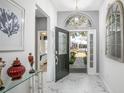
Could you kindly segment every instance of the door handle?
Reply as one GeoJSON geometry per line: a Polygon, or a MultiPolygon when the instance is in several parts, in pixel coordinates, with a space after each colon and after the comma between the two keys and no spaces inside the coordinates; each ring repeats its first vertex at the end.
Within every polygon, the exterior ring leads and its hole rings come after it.
{"type": "Polygon", "coordinates": [[[55,54],[58,54],[58,51],[56,50],[55,54]]]}
{"type": "Polygon", "coordinates": [[[58,64],[58,57],[56,55],[56,62],[55,62],[57,66],[58,64]]]}

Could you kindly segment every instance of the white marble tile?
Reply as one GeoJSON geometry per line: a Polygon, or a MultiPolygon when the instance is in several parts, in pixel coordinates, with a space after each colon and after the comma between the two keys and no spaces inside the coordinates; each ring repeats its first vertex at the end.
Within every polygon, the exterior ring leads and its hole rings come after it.
{"type": "Polygon", "coordinates": [[[55,83],[53,82],[44,82],[44,93],[109,93],[105,87],[101,79],[97,76],[93,75],[89,75],[81,73],[70,73],[69,75],[55,83]]]}

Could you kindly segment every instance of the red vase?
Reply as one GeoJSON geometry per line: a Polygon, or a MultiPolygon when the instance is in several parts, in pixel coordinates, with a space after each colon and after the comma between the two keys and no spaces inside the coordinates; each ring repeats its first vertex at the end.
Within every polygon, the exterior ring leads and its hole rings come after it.
{"type": "Polygon", "coordinates": [[[20,59],[19,61],[17,57],[16,60],[15,59],[11,67],[9,68],[8,68],[7,72],[8,76],[9,76],[13,79],[11,80],[16,80],[21,79],[21,78],[25,71],[25,68],[22,64],[21,66],[20,59]]]}

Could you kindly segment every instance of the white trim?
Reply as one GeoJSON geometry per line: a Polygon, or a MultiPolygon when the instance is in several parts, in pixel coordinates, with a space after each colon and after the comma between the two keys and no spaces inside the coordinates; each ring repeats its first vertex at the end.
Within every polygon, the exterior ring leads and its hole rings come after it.
{"type": "Polygon", "coordinates": [[[81,32],[86,31],[95,30],[97,29],[88,28],[86,29],[78,29],[74,30],[76,29],[72,30],[68,30],[71,32],[81,32]]]}
{"type": "Polygon", "coordinates": [[[108,83],[100,73],[99,76],[102,80],[109,93],[114,93],[110,87],[108,83]]]}
{"type": "Polygon", "coordinates": [[[69,32],[81,32],[85,31],[96,30],[95,28],[88,28],[86,29],[78,29],[74,30],[76,29],[73,30],[69,30],[69,32]]]}
{"type": "MultiPolygon", "coordinates": [[[[50,17],[46,12],[43,11],[45,10],[41,10],[43,9],[39,6],[40,5],[36,3],[35,5],[39,10],[40,8],[40,10],[43,14],[43,16],[44,14],[47,19],[47,31],[46,29],[47,33],[47,38],[48,42],[47,53],[48,51],[47,56],[47,73],[46,71],[47,75],[47,81],[52,81],[53,78],[51,77],[51,73],[54,74],[55,72],[56,71],[51,72],[51,65],[50,65],[52,57],[51,59],[51,46],[49,46],[51,43],[51,36],[50,23],[51,22],[50,17]]],[[[35,49],[37,48],[36,44],[35,46],[35,49]]],[[[35,34],[36,34],[36,33],[35,32],[35,34]]],[[[37,40],[37,37],[36,38],[37,40]]],[[[37,50],[35,50],[35,51],[36,51],[37,50]]],[[[36,53],[35,52],[35,54],[36,54],[36,53]]],[[[37,59],[36,58],[36,60],[37,60],[37,59]]]]}

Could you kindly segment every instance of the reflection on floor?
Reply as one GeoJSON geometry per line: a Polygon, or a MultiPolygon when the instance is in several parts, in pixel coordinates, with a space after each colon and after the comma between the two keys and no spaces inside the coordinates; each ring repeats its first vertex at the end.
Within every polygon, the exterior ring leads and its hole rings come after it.
{"type": "Polygon", "coordinates": [[[93,75],[89,75],[81,73],[72,73],[70,74],[64,78],[59,81],[55,83],[54,82],[50,82],[48,83],[44,82],[44,93],[109,93],[105,87],[102,81],[99,77],[100,76],[93,75]]]}
{"type": "Polygon", "coordinates": [[[83,57],[77,57],[75,62],[73,63],[75,64],[70,64],[70,72],[73,73],[86,73],[87,71],[86,65],[84,63],[83,57]]]}

